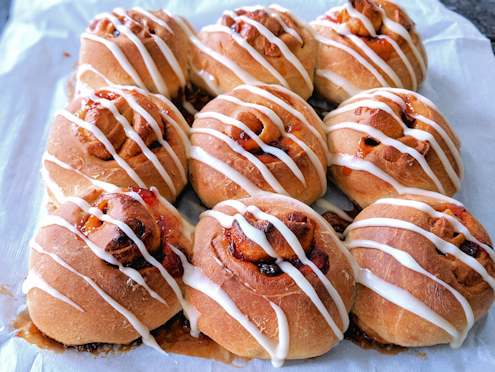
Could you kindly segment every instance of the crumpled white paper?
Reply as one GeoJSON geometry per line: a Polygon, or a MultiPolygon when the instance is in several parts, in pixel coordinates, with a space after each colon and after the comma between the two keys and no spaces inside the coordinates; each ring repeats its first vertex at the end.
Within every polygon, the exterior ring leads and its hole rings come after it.
{"type": "MultiPolygon", "coordinates": [[[[66,104],[65,84],[76,63],[79,46],[79,35],[94,14],[117,7],[137,5],[152,9],[164,7],[172,12],[185,16],[198,28],[216,21],[223,10],[253,3],[248,0],[195,0],[134,0],[17,0],[13,7],[12,18],[0,42],[0,183],[0,283],[9,287],[16,297],[0,295],[0,371],[107,371],[140,370],[149,372],[161,370],[202,371],[210,370],[223,371],[233,367],[213,361],[176,355],[162,356],[144,345],[128,353],[95,357],[91,354],[72,351],[57,353],[39,349],[14,336],[11,323],[24,300],[20,292],[20,285],[27,273],[28,242],[34,231],[40,207],[42,192],[39,170],[41,157],[54,111],[66,104]]],[[[495,238],[495,215],[492,210],[495,191],[495,107],[495,59],[488,40],[467,20],[448,10],[436,0],[401,0],[401,4],[414,19],[425,43],[429,59],[428,77],[420,92],[436,103],[449,119],[462,140],[462,151],[466,172],[461,191],[457,196],[482,222],[495,238]]],[[[407,351],[394,356],[384,355],[372,350],[364,350],[345,340],[325,356],[305,361],[286,362],[285,370],[304,368],[309,371],[337,370],[341,371],[374,370],[386,371],[409,370],[495,370],[495,310],[475,325],[462,348],[454,350],[444,346],[407,351]]],[[[340,1],[279,1],[308,22],[340,1]]],[[[192,192],[181,199],[179,206],[186,215],[197,212],[197,205],[191,202],[192,192]]],[[[245,368],[262,371],[272,368],[269,361],[249,361],[245,368]]]]}

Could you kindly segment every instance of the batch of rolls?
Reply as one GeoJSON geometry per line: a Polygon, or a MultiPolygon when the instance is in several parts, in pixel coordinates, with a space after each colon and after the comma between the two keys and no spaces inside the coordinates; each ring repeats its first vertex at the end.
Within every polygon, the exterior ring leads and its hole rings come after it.
{"type": "Polygon", "coordinates": [[[127,344],[141,336],[143,343],[162,351],[151,332],[183,310],[194,335],[202,333],[240,357],[270,359],[277,367],[287,359],[309,358],[324,354],[341,341],[351,321],[371,341],[408,347],[444,344],[459,347],[476,320],[486,314],[494,298],[495,266],[491,240],[482,226],[452,195],[459,189],[463,173],[459,139],[433,102],[415,92],[425,77],[428,59],[413,22],[401,7],[389,0],[354,0],[333,8],[308,25],[280,6],[250,6],[223,12],[217,22],[196,32],[187,20],[162,10],[118,9],[96,16],[81,37],[81,48],[73,100],[56,115],[42,161],[42,174],[49,196],[48,213],[31,245],[30,270],[24,285],[30,317],[44,334],[68,346],[95,343],[127,344]],[[172,206],[189,180],[204,205],[211,209],[203,212],[195,228],[172,206]],[[328,191],[327,177],[356,204],[356,213],[345,212],[321,197],[328,191]],[[340,106],[321,119],[306,100],[310,97],[340,106]],[[193,120],[191,128],[181,112],[193,120]]]}

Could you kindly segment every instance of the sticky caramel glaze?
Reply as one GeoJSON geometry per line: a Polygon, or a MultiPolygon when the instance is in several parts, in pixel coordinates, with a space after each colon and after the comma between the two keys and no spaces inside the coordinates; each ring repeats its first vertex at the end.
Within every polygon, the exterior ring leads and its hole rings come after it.
{"type": "MultiPolygon", "coordinates": [[[[202,334],[198,337],[191,337],[189,323],[181,312],[166,323],[152,332],[161,348],[171,353],[215,360],[228,364],[232,364],[240,358],[231,353],[206,336],[202,334]]],[[[27,311],[24,311],[18,314],[17,318],[13,321],[12,325],[16,331],[16,336],[22,338],[27,342],[40,348],[49,350],[60,353],[68,349],[74,349],[81,352],[88,352],[97,355],[111,353],[122,353],[130,351],[141,344],[141,339],[136,340],[129,344],[125,345],[119,345],[103,343],[93,343],[76,346],[67,346],[52,339],[41,332],[33,323],[27,311]]]]}
{"type": "Polygon", "coordinates": [[[348,329],[345,334],[345,339],[349,340],[361,348],[367,350],[371,349],[386,355],[396,355],[400,353],[408,350],[408,348],[402,347],[397,345],[381,343],[371,337],[358,327],[354,321],[352,315],[350,325],[348,329]]]}

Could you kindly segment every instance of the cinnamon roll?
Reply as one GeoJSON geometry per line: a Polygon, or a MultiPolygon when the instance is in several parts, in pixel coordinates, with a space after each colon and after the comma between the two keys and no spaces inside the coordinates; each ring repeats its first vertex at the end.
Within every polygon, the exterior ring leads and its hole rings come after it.
{"type": "Polygon", "coordinates": [[[412,91],[388,88],[380,88],[363,92],[342,103],[338,108],[327,115],[324,120],[328,137],[331,175],[338,186],[354,201],[363,207],[382,197],[408,193],[427,196],[435,192],[450,196],[459,190],[463,174],[463,165],[459,150],[460,146],[459,140],[445,118],[434,104],[426,98],[412,91]]]}
{"type": "Polygon", "coordinates": [[[315,86],[318,93],[330,101],[339,103],[363,90],[380,87],[392,87],[416,90],[425,78],[427,69],[427,59],[421,39],[415,29],[414,23],[399,5],[389,0],[350,0],[346,4],[331,9],[310,24],[316,32],[316,38],[319,44],[315,77],[315,86]]]}
{"type": "Polygon", "coordinates": [[[187,183],[187,156],[189,149],[188,131],[189,127],[175,106],[163,96],[148,93],[138,88],[106,87],[75,98],[66,109],[59,112],[52,127],[48,142],[47,151],[43,158],[43,176],[52,196],[59,200],[61,196],[81,196],[96,188],[113,191],[120,187],[137,186],[145,188],[153,187],[168,200],[173,201],[187,183]]]}
{"type": "Polygon", "coordinates": [[[341,243],[325,220],[308,206],[292,198],[274,194],[266,194],[245,199],[224,201],[211,210],[203,213],[196,229],[192,264],[184,268],[184,282],[186,286],[186,299],[199,311],[198,326],[199,330],[236,355],[252,358],[272,359],[274,365],[280,365],[284,359],[308,358],[323,354],[341,340],[348,325],[348,311],[353,301],[354,279],[350,254],[341,243]]]}
{"type": "Polygon", "coordinates": [[[364,209],[346,231],[346,243],[361,268],[357,279],[359,283],[356,300],[352,310],[356,323],[369,337],[383,343],[412,347],[449,343],[454,347],[460,346],[476,320],[486,314],[494,299],[495,281],[495,256],[490,238],[480,223],[458,202],[447,200],[440,195],[436,198],[409,196],[381,199],[364,209]]]}
{"type": "Polygon", "coordinates": [[[177,22],[176,18],[163,9],[155,11],[149,11],[136,7],[129,10],[117,8],[111,12],[99,14],[91,21],[86,31],[81,36],[81,46],[79,64],[77,74],[76,94],[89,88],[99,88],[110,85],[133,85],[154,93],[158,93],[169,98],[175,98],[185,86],[188,78],[187,73],[187,66],[189,47],[187,36],[177,22]]]}
{"type": "Polygon", "coordinates": [[[204,204],[210,207],[223,200],[235,199],[268,191],[292,196],[310,204],[326,191],[326,145],[322,123],[311,107],[297,95],[283,87],[272,85],[241,85],[229,93],[220,95],[205,106],[196,116],[191,133],[191,156],[190,169],[192,185],[204,204]]]}
{"type": "Polygon", "coordinates": [[[204,27],[197,35],[188,24],[183,24],[185,30],[189,32],[189,36],[192,43],[191,81],[214,96],[229,91],[242,84],[268,83],[281,85],[290,89],[306,100],[313,92],[313,77],[317,44],[309,27],[284,8],[273,5],[268,7],[256,6],[239,8],[234,11],[225,11],[216,24],[204,27]]]}
{"type": "Polygon", "coordinates": [[[23,286],[30,316],[34,324],[46,335],[66,345],[81,345],[91,343],[127,344],[141,336],[145,344],[160,349],[150,332],[175,315],[184,305],[187,309],[180,287],[183,269],[179,258],[171,248],[191,254],[191,231],[175,209],[148,190],[133,188],[126,192],[105,193],[95,198],[94,194],[87,198],[67,197],[56,213],[46,216],[38,233],[31,243],[32,248],[28,276],[23,286]]]}

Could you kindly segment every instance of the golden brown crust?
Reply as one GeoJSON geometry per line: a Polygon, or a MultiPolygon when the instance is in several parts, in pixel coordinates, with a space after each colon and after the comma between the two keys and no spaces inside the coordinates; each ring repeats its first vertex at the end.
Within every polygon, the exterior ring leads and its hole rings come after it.
{"type": "MultiPolygon", "coordinates": [[[[233,168],[262,190],[274,191],[253,162],[235,151],[224,141],[209,134],[195,132],[205,128],[213,129],[226,135],[264,164],[288,194],[309,204],[313,202],[323,193],[321,177],[307,152],[288,137],[283,135],[269,116],[255,108],[244,106],[218,98],[213,100],[204,107],[201,113],[212,112],[224,115],[242,122],[258,135],[263,143],[278,148],[291,157],[304,176],[306,186],[301,182],[285,163],[278,158],[262,151],[260,147],[240,129],[232,125],[228,125],[214,118],[205,118],[197,117],[193,125],[191,140],[192,145],[200,148],[233,168]]],[[[220,201],[248,196],[247,191],[219,171],[196,159],[192,159],[190,163],[191,183],[204,204],[211,207],[220,201]]],[[[285,132],[293,135],[306,144],[314,153],[324,170],[326,162],[325,151],[317,136],[297,118],[280,106],[274,104],[266,98],[243,89],[231,91],[228,95],[248,103],[258,104],[272,110],[281,120],[285,127],[285,132]]],[[[324,139],[322,123],[309,105],[274,86],[262,85],[257,87],[278,97],[303,115],[324,139]]]]}
{"type": "MultiPolygon", "coordinates": [[[[282,81],[259,62],[247,49],[235,41],[233,37],[227,32],[221,32],[216,29],[207,31],[208,27],[198,34],[199,40],[207,47],[219,53],[236,64],[239,70],[252,77],[254,81],[272,84],[286,84],[293,91],[305,99],[311,96],[317,44],[308,26],[295,19],[288,11],[268,7],[268,8],[247,9],[239,8],[232,12],[225,13],[219,20],[217,24],[209,27],[222,26],[249,44],[259,56],[258,59],[265,59],[267,64],[271,65],[282,77],[282,81]],[[260,23],[264,27],[283,42],[307,72],[311,83],[307,83],[301,74],[285,56],[276,44],[271,42],[254,27],[238,17],[246,17],[260,23]],[[280,18],[284,24],[298,34],[301,40],[285,31],[282,25],[276,17],[280,18]]],[[[192,69],[191,78],[192,82],[214,95],[231,90],[237,86],[249,82],[243,80],[234,71],[197,48],[193,48],[191,65],[192,69]]]]}
{"type": "MultiPolygon", "coordinates": [[[[36,243],[44,250],[62,260],[80,274],[88,277],[103,291],[131,313],[149,329],[153,329],[163,324],[180,310],[180,304],[173,291],[157,270],[134,252],[137,248],[123,232],[111,223],[99,221],[94,215],[87,214],[74,204],[68,202],[63,204],[55,214],[75,226],[93,242],[127,267],[136,268],[144,278],[149,287],[155,291],[166,301],[166,305],[153,298],[146,289],[133,281],[116,267],[102,260],[75,234],[62,226],[54,224],[42,227],[35,238],[36,243]]],[[[104,343],[127,344],[140,336],[128,320],[105,300],[88,282],[59,263],[52,257],[33,248],[30,259],[30,271],[34,272],[51,286],[81,307],[83,312],[37,288],[32,288],[27,295],[29,314],[35,325],[46,335],[66,345],[81,345],[89,343],[104,343]]],[[[161,206],[151,191],[136,189],[147,204],[146,208],[136,200],[124,194],[105,194],[91,204],[106,214],[127,224],[144,243],[149,253],[155,257],[177,281],[182,274],[182,267],[177,256],[167,246],[172,244],[190,254],[192,242],[183,230],[181,218],[175,213],[161,206]]]]}
{"type": "MultiPolygon", "coordinates": [[[[129,29],[142,43],[149,54],[164,82],[166,91],[162,91],[157,87],[141,53],[135,43],[127,36],[118,30],[108,17],[96,18],[91,21],[86,32],[104,38],[118,47],[134,69],[145,86],[141,86],[153,93],[160,93],[174,99],[184,87],[184,82],[179,78],[175,68],[180,68],[185,79],[187,79],[187,63],[189,51],[189,45],[187,36],[173,17],[163,10],[150,11],[150,13],[168,26],[164,27],[147,16],[136,10],[129,10],[121,12],[114,10],[111,14],[125,27],[129,29]],[[168,47],[175,60],[177,67],[173,67],[173,59],[169,61],[154,38],[160,38],[168,47]]],[[[136,81],[127,73],[123,66],[108,47],[98,41],[82,36],[81,43],[79,65],[81,69],[79,75],[79,83],[90,88],[102,88],[110,83],[120,85],[137,85],[136,81]],[[91,70],[95,69],[98,73],[91,70]],[[107,81],[102,76],[106,77],[107,81]]]]}
{"type": "MultiPolygon", "coordinates": [[[[135,142],[129,138],[122,125],[109,109],[87,97],[77,97],[67,106],[67,111],[75,115],[101,131],[114,147],[116,151],[130,166],[147,186],[155,186],[166,199],[173,201],[187,182],[180,171],[187,175],[187,149],[179,130],[168,122],[167,117],[186,127],[184,120],[172,105],[161,100],[157,96],[124,88],[123,92],[133,98],[158,124],[164,141],[168,143],[180,162],[180,168],[170,153],[158,141],[155,133],[146,119],[133,109],[122,96],[101,88],[93,93],[99,98],[109,100],[124,117],[155,156],[169,175],[175,188],[175,192],[170,188],[158,169],[135,142]]],[[[108,151],[102,142],[89,131],[78,126],[62,115],[58,115],[51,129],[47,147],[47,153],[89,177],[121,187],[138,186],[125,169],[121,167],[108,151]]],[[[65,169],[53,162],[44,159],[44,164],[52,180],[59,186],[66,196],[75,195],[80,197],[95,187],[88,179],[70,169],[65,169]]]]}
{"type": "Polygon", "coordinates": [[[407,40],[385,25],[382,10],[390,20],[399,24],[405,29],[424,61],[427,65],[427,59],[421,39],[415,30],[414,23],[400,6],[387,0],[355,0],[349,2],[354,9],[369,19],[378,37],[373,37],[357,17],[352,17],[345,8],[331,14],[327,13],[319,18],[311,25],[319,36],[335,41],[344,46],[340,48],[319,42],[315,80],[315,87],[320,95],[330,101],[339,103],[353,95],[357,91],[385,86],[365,65],[359,62],[356,57],[345,51],[345,47],[350,48],[367,61],[383,78],[388,86],[398,87],[387,72],[376,62],[376,58],[372,58],[368,55],[345,35],[339,33],[327,26],[318,23],[322,21],[330,21],[340,25],[348,25],[350,33],[356,36],[384,61],[395,73],[402,83],[403,88],[416,90],[425,77],[422,70],[421,65],[407,40]],[[381,38],[383,36],[391,38],[401,50],[404,56],[409,62],[416,80],[416,85],[406,64],[390,42],[381,38]],[[348,83],[339,85],[338,80],[325,78],[319,71],[330,71],[348,83]],[[345,89],[346,84],[350,87],[345,89]]]}
{"type": "MultiPolygon", "coordinates": [[[[240,310],[261,330],[263,334],[275,343],[278,339],[278,329],[276,316],[267,299],[281,307],[288,320],[290,337],[288,359],[306,358],[320,355],[326,352],[338,342],[322,316],[310,300],[287,274],[280,272],[273,260],[259,259],[254,260],[241,257],[250,250],[246,242],[231,238],[232,231],[239,228],[235,225],[230,229],[223,229],[213,217],[205,217],[200,220],[195,233],[195,242],[192,262],[197,267],[228,294],[240,310]]],[[[265,212],[274,215],[286,222],[293,221],[287,224],[307,249],[307,255],[332,283],[340,295],[346,307],[350,308],[353,298],[354,280],[350,265],[335,243],[336,238],[327,226],[320,226],[317,221],[303,211],[296,201],[281,200],[270,196],[241,199],[243,204],[256,206],[265,212]],[[308,238],[312,241],[308,246],[303,243],[308,238]]],[[[201,315],[199,319],[199,329],[218,343],[235,354],[246,357],[269,358],[268,354],[240,324],[226,313],[217,303],[201,292],[187,287],[186,294],[188,299],[198,310],[201,315]]],[[[298,266],[297,259],[294,263],[314,288],[338,326],[342,329],[342,323],[335,305],[322,284],[308,266],[298,266]]],[[[251,223],[257,223],[259,228],[263,228],[272,247],[283,257],[290,258],[290,254],[286,251],[272,226],[268,226],[266,221],[256,219],[248,213],[244,216],[250,219],[251,223]]],[[[231,215],[235,213],[233,208],[226,206],[218,206],[213,209],[231,215]]]]}
{"type": "MultiPolygon", "coordinates": [[[[435,128],[416,116],[422,116],[440,126],[458,150],[461,144],[450,126],[439,112],[417,96],[404,90],[397,91],[384,89],[368,93],[393,94],[405,103],[405,109],[389,98],[378,95],[369,97],[359,96],[340,105],[339,109],[355,103],[356,108],[335,115],[331,113],[324,120],[327,131],[334,125],[342,123],[358,123],[379,131],[385,136],[397,141],[415,151],[415,156],[400,151],[394,147],[380,142],[380,140],[364,132],[351,128],[342,128],[328,132],[328,145],[331,154],[347,154],[369,162],[386,173],[403,186],[433,191],[441,191],[416,158],[423,158],[444,189],[446,195],[452,196],[457,190],[455,185],[439,155],[428,139],[418,139],[429,135],[433,136],[455,173],[460,177],[461,171],[452,152],[444,139],[435,128]],[[379,108],[369,108],[365,102],[361,108],[358,102],[371,100],[376,105],[386,104],[403,123],[403,129],[392,115],[379,108]],[[419,137],[414,139],[411,134],[405,135],[405,127],[415,130],[419,137]]],[[[332,177],[341,190],[351,199],[363,208],[381,197],[396,195],[398,191],[391,184],[364,170],[353,170],[344,166],[333,164],[330,168],[332,177]]]]}
{"type": "MultiPolygon", "coordinates": [[[[475,319],[482,317],[488,310],[494,299],[493,290],[472,268],[450,255],[443,255],[430,240],[414,232],[393,227],[364,227],[350,230],[346,242],[351,243],[356,240],[370,240],[388,245],[408,253],[421,267],[452,287],[465,297],[474,312],[475,319]]],[[[363,285],[358,285],[356,301],[352,310],[358,325],[362,329],[371,337],[380,342],[410,347],[425,346],[452,342],[451,336],[443,330],[414,314],[390,302],[363,285]]],[[[360,247],[352,249],[352,253],[361,267],[368,269],[387,282],[406,290],[449,322],[461,332],[466,326],[466,317],[463,307],[449,290],[424,275],[405,267],[392,256],[379,250],[360,247]]],[[[463,235],[455,232],[452,225],[444,218],[435,218],[423,211],[409,207],[375,203],[366,208],[357,216],[355,222],[375,217],[394,218],[413,223],[422,228],[455,245],[467,254],[473,257],[493,276],[495,272],[495,265],[486,252],[476,244],[467,242],[463,235]]],[[[413,196],[404,196],[399,199],[415,200],[426,203],[437,211],[449,214],[465,225],[468,230],[480,241],[491,246],[491,240],[481,224],[462,207],[436,200],[413,196]]]]}

